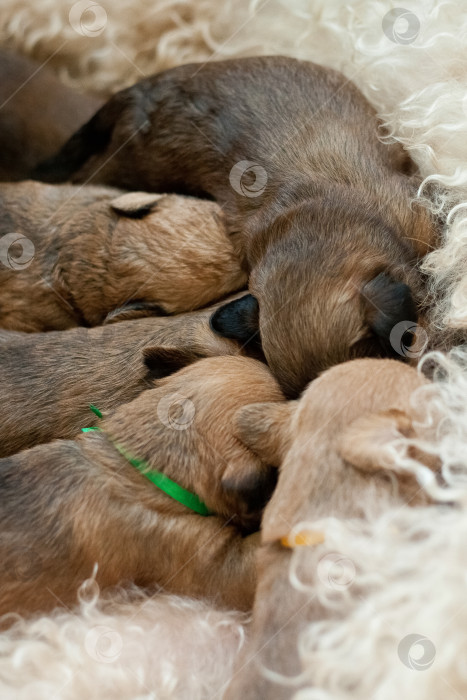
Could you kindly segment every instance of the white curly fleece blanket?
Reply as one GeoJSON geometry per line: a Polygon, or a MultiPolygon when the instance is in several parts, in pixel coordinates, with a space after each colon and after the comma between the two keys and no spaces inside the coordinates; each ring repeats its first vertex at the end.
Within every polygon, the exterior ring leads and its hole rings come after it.
{"type": "MultiPolygon", "coordinates": [[[[462,341],[467,323],[467,4],[445,0],[402,0],[402,9],[387,0],[103,0],[39,0],[2,0],[0,7],[1,42],[46,62],[71,84],[107,94],[150,73],[183,62],[259,53],[281,53],[316,61],[340,69],[358,85],[377,109],[393,135],[409,149],[425,178],[444,184],[446,194],[432,206],[448,217],[443,248],[429,255],[425,265],[438,299],[435,327],[451,344],[462,341]]],[[[310,688],[293,696],[298,700],[459,700],[467,695],[467,354],[461,346],[441,361],[443,378],[429,394],[413,397],[427,407],[427,420],[434,409],[446,416],[429,449],[441,458],[449,492],[442,495],[459,505],[445,513],[441,508],[401,509],[367,523],[326,522],[327,543],[353,565],[359,586],[350,586],[342,601],[341,620],[311,624],[307,634],[296,642],[310,688]]],[[[171,597],[116,604],[111,612],[102,612],[89,592],[80,614],[65,612],[18,624],[0,636],[0,700],[158,700],[165,698],[210,700],[221,697],[245,633],[244,620],[237,614],[216,611],[203,604],[171,597]]],[[[423,469],[411,464],[425,488],[434,488],[423,469]]],[[[408,464],[401,447],[399,463],[408,464]]],[[[317,592],[326,601],[326,590],[317,592]]]]}

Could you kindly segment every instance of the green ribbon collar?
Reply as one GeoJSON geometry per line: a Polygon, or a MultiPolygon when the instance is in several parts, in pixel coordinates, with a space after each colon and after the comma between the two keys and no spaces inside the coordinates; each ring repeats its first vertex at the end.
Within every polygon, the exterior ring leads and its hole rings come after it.
{"type": "MultiPolygon", "coordinates": [[[[178,484],[161,472],[150,469],[149,465],[145,461],[134,458],[120,445],[116,443],[107,435],[107,436],[119,453],[134,467],[155,486],[172,498],[195,512],[203,516],[208,516],[213,514],[196,494],[189,491],[178,484]]],[[[105,432],[96,426],[81,429],[83,433],[94,431],[105,432]]],[[[103,414],[94,406],[90,405],[91,411],[101,419],[103,414]]]]}

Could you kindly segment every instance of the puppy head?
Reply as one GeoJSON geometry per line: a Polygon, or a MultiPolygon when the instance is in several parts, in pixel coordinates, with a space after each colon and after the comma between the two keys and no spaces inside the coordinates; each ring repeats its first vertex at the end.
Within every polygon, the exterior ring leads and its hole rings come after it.
{"type": "Polygon", "coordinates": [[[163,313],[172,314],[199,308],[246,286],[247,278],[225,229],[222,209],[213,202],[184,196],[129,192],[109,202],[116,221],[112,236],[113,286],[120,284],[125,293],[124,299],[139,303],[138,312],[146,304],[150,314],[152,306],[158,306],[163,313]]]}
{"type": "Polygon", "coordinates": [[[416,325],[417,315],[413,289],[418,293],[420,284],[416,272],[407,271],[414,262],[409,251],[379,219],[357,212],[327,210],[318,217],[315,206],[303,205],[275,221],[271,229],[280,229],[270,236],[277,241],[268,247],[251,272],[249,303],[239,302],[220,310],[212,321],[213,328],[224,335],[245,340],[254,336],[255,328],[259,335],[267,362],[287,397],[296,397],[309,381],[326,368],[352,358],[366,356],[391,356],[405,358],[400,349],[391,345],[391,330],[400,323],[416,325]]]}
{"type": "Polygon", "coordinates": [[[202,359],[176,372],[178,365],[184,363],[184,357],[164,354],[157,358],[157,349],[151,352],[151,363],[175,372],[155,382],[155,388],[144,393],[123,410],[118,410],[108,424],[108,433],[117,435],[122,444],[181,485],[199,496],[213,512],[248,530],[258,527],[262,510],[275,485],[278,470],[259,457],[239,440],[235,431],[235,416],[239,409],[255,400],[279,402],[284,399],[276,381],[263,363],[249,358],[227,356],[202,359]]]}
{"type": "Polygon", "coordinates": [[[176,195],[165,195],[141,192],[129,192],[114,198],[116,191],[108,188],[91,188],[96,193],[90,203],[81,203],[79,212],[70,217],[68,229],[70,235],[66,245],[62,246],[54,274],[57,287],[70,296],[88,325],[99,325],[151,316],[176,314],[201,308],[246,286],[247,277],[225,228],[222,211],[214,202],[176,195]]]}
{"type": "MultiPolygon", "coordinates": [[[[268,404],[246,407],[237,414],[239,436],[262,458],[272,458],[281,464],[277,486],[264,512],[262,532],[263,542],[273,542],[287,535],[297,523],[328,516],[357,517],[362,515],[362,504],[371,501],[380,489],[390,492],[385,481],[385,470],[391,468],[389,445],[393,439],[413,434],[412,412],[409,408],[410,393],[425,382],[414,369],[392,360],[359,359],[336,366],[311,383],[299,401],[280,405],[268,404]]],[[[414,493],[412,481],[405,484],[401,496],[411,498],[414,493]]]]}

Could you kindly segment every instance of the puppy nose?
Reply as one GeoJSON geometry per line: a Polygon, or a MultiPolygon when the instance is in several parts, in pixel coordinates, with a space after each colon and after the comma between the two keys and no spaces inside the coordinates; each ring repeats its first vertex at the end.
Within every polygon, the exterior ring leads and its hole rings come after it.
{"type": "Polygon", "coordinates": [[[259,531],[261,523],[261,518],[262,512],[256,512],[251,514],[245,513],[236,513],[233,517],[231,523],[240,531],[243,536],[246,536],[255,532],[259,531]]]}

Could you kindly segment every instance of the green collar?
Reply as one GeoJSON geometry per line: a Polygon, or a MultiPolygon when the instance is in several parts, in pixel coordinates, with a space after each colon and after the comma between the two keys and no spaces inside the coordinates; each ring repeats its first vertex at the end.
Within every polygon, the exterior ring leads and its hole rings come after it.
{"type": "MultiPolygon", "coordinates": [[[[161,472],[151,470],[147,462],[131,457],[123,447],[116,443],[107,435],[107,436],[119,453],[134,467],[153,484],[173,499],[197,513],[203,516],[211,515],[212,513],[196,494],[192,493],[175,482],[161,472]]],[[[87,428],[82,428],[82,432],[87,432],[96,431],[103,432],[100,427],[94,426],[87,428]]],[[[90,408],[98,417],[102,417],[100,411],[91,405],[90,408]]]]}

